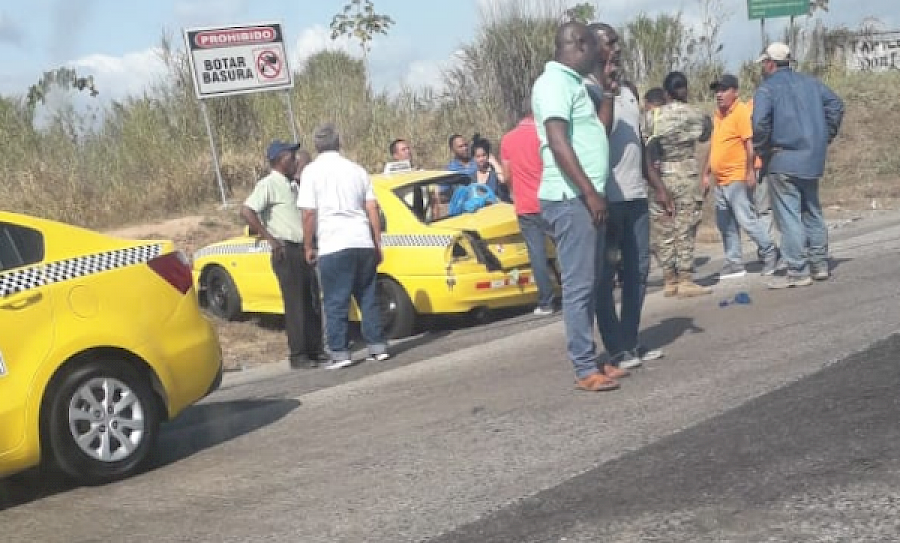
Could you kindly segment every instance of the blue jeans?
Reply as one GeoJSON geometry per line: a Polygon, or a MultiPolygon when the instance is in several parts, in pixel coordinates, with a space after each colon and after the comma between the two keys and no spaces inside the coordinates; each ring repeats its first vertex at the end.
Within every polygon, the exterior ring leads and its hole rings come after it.
{"type": "Polygon", "coordinates": [[[825,267],[828,250],[828,232],[819,199],[819,179],[801,179],[784,174],[770,173],[766,180],[771,184],[769,188],[776,222],[781,234],[781,250],[783,259],[787,266],[788,274],[797,277],[809,276],[810,270],[807,264],[814,268],[825,267]]]}
{"type": "Polygon", "coordinates": [[[597,322],[606,351],[612,357],[637,348],[640,323],[650,265],[650,225],[648,201],[643,199],[609,203],[606,227],[606,260],[603,264],[600,284],[596,296],[597,322]],[[617,271],[616,253],[621,255],[623,273],[621,299],[621,315],[617,315],[614,294],[617,271]]]}
{"type": "Polygon", "coordinates": [[[550,234],[550,227],[547,221],[538,213],[533,214],[518,214],[518,221],[522,235],[525,241],[530,259],[533,276],[537,286],[539,295],[538,308],[552,308],[554,299],[554,292],[546,248],[547,239],[550,234]]]}
{"type": "Polygon", "coordinates": [[[370,355],[386,353],[386,343],[381,325],[380,312],[377,289],[376,253],[374,249],[352,248],[319,257],[319,264],[326,320],[326,337],[332,360],[350,360],[348,329],[349,308],[351,296],[356,300],[361,312],[361,327],[363,338],[367,342],[370,355]]]}
{"type": "Polygon", "coordinates": [[[575,370],[576,377],[580,379],[598,373],[596,347],[594,340],[594,323],[596,307],[596,295],[604,255],[605,235],[604,228],[594,226],[590,213],[581,197],[559,201],[541,200],[541,214],[549,223],[557,249],[557,255],[561,270],[563,302],[563,315],[567,339],[567,350],[575,370]]]}
{"type": "Polygon", "coordinates": [[[768,233],[770,238],[776,246],[779,246],[779,236],[776,227],[773,215],[770,192],[770,183],[766,180],[768,176],[760,175],[756,186],[753,190],[753,202],[757,215],[768,233]]]}
{"type": "Polygon", "coordinates": [[[751,201],[746,182],[735,182],[724,185],[716,185],[715,190],[715,204],[717,225],[722,236],[725,255],[727,261],[733,264],[743,264],[743,257],[740,230],[742,227],[758,247],[759,254],[764,260],[772,257],[776,249],[765,224],[759,219],[754,205],[751,201]]]}

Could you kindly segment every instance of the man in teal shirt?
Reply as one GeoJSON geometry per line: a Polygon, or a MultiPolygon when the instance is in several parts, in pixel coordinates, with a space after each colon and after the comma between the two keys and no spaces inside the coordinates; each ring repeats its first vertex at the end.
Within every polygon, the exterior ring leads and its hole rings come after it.
{"type": "Polygon", "coordinates": [[[599,59],[597,37],[583,23],[571,22],[560,26],[555,39],[555,60],[548,63],[532,89],[532,104],[541,145],[541,154],[544,166],[538,195],[543,216],[551,226],[561,270],[563,293],[563,312],[567,338],[567,350],[575,370],[577,388],[590,391],[603,391],[618,388],[617,379],[626,376],[627,372],[608,364],[599,367],[593,333],[596,301],[595,294],[604,259],[606,204],[604,189],[609,170],[609,148],[606,129],[599,118],[611,118],[616,82],[604,70],[604,99],[598,113],[584,84],[584,77],[593,72],[599,59]]]}

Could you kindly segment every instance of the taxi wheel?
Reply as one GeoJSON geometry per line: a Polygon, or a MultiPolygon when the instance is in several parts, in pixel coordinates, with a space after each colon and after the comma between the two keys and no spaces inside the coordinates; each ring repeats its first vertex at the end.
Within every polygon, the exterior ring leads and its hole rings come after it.
{"type": "Polygon", "coordinates": [[[413,335],[417,314],[415,308],[403,287],[391,278],[384,276],[378,276],[378,292],[381,315],[382,326],[387,339],[397,339],[413,335]]]}
{"type": "Polygon", "coordinates": [[[55,387],[50,399],[47,426],[50,449],[55,465],[72,478],[87,484],[102,484],[130,476],[141,469],[148,459],[159,433],[160,417],[160,404],[147,378],[141,375],[124,361],[111,358],[103,358],[88,363],[64,374],[55,387]]]}
{"type": "Polygon", "coordinates": [[[241,313],[241,300],[236,285],[228,272],[222,268],[217,266],[210,269],[206,276],[205,291],[207,308],[214,316],[227,320],[235,320],[241,313]]]}

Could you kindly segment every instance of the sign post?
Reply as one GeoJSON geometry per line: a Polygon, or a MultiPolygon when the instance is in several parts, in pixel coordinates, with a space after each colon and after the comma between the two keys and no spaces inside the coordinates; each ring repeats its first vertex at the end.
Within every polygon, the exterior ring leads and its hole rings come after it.
{"type": "MultiPolygon", "coordinates": [[[[793,23],[796,16],[808,15],[810,11],[810,0],[747,0],[748,17],[750,20],[759,19],[762,38],[762,47],[766,48],[765,20],[770,18],[785,17],[790,17],[790,41],[793,41],[793,23]]],[[[793,42],[789,46],[793,49],[793,42]]]]}
{"type": "MultiPolygon", "coordinates": [[[[280,23],[263,23],[250,25],[239,25],[224,27],[183,29],[196,96],[201,102],[201,109],[209,136],[217,179],[224,206],[228,204],[212,130],[204,100],[212,98],[239,94],[280,90],[289,91],[293,86],[293,74],[289,67],[284,42],[284,36],[280,23]]],[[[297,140],[292,112],[290,112],[292,133],[297,140]]]]}

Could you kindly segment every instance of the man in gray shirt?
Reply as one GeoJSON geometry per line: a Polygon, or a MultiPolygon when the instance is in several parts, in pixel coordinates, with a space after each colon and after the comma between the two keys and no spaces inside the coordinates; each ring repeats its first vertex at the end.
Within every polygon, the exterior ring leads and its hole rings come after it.
{"type": "MultiPolygon", "coordinates": [[[[611,118],[601,120],[606,126],[609,137],[611,174],[606,185],[608,212],[606,227],[606,257],[597,294],[597,320],[602,339],[613,364],[625,369],[639,367],[643,360],[652,360],[662,357],[662,351],[645,349],[638,342],[638,335],[650,264],[650,216],[647,185],[648,181],[653,186],[655,211],[662,215],[671,214],[673,204],[656,170],[650,166],[641,135],[641,112],[635,90],[631,84],[622,85],[618,94],[611,98],[605,97],[597,86],[589,83],[588,89],[596,104],[605,99],[614,99],[611,118]],[[622,266],[621,314],[617,314],[613,292],[620,258],[622,266]]],[[[621,44],[615,30],[605,23],[595,23],[589,26],[597,35],[599,47],[598,70],[603,70],[607,62],[620,65],[621,44]]]]}

